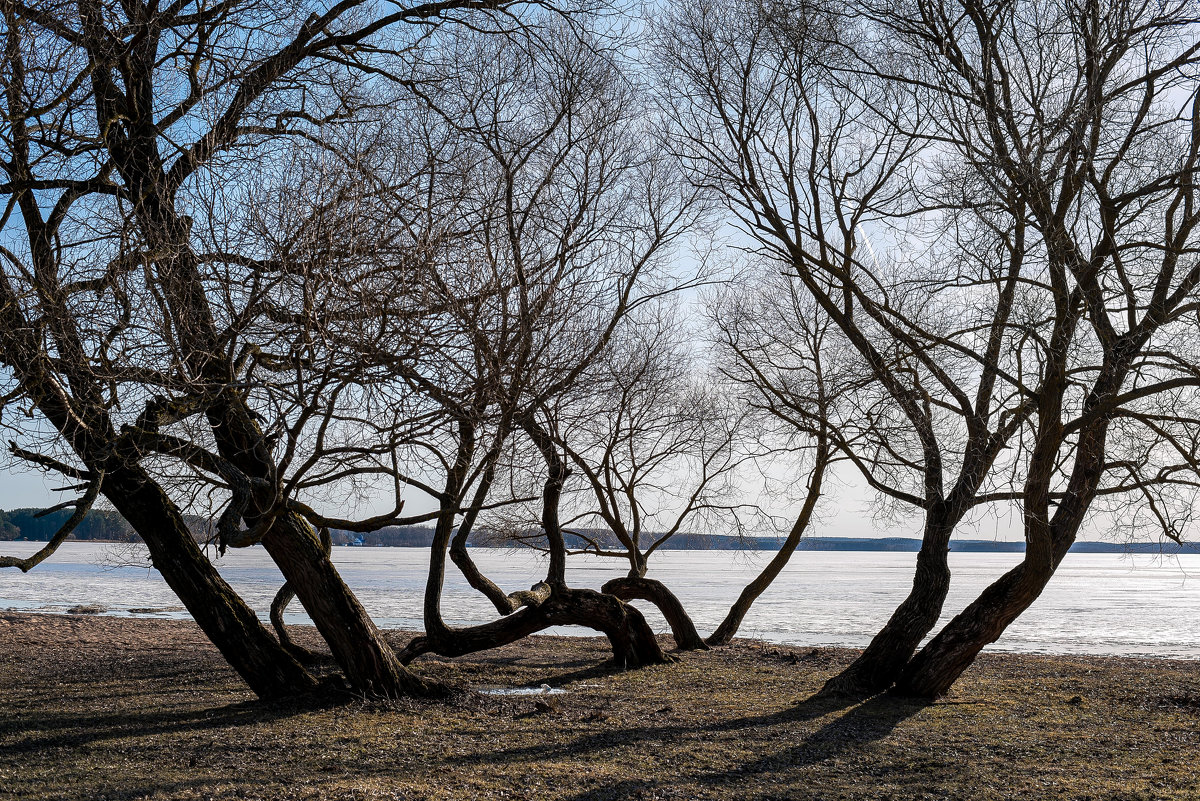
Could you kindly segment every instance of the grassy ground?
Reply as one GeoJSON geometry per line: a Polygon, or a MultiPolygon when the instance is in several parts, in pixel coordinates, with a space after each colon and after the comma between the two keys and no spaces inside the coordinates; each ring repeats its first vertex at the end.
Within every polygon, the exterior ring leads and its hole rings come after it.
{"type": "Polygon", "coordinates": [[[685,655],[678,664],[625,673],[604,671],[605,649],[601,641],[543,637],[470,658],[418,662],[423,672],[468,688],[550,684],[570,691],[548,699],[485,697],[463,692],[447,703],[366,704],[357,699],[269,705],[255,702],[192,623],[0,613],[0,800],[12,799],[665,799],[710,798],[884,799],[1200,799],[1200,664],[1183,662],[999,655],[984,656],[944,701],[924,706],[882,697],[849,707],[805,700],[852,655],[848,651],[778,647],[746,642],[713,652],[685,655]]]}

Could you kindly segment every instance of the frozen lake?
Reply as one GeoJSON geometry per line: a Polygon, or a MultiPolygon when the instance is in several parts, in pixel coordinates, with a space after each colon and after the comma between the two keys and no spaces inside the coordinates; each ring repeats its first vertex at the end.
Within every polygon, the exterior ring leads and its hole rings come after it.
{"type": "MultiPolygon", "coordinates": [[[[1044,595],[991,647],[995,650],[1200,658],[1200,554],[1164,557],[1069,553],[1044,595]]],[[[739,634],[801,645],[864,646],[905,595],[911,583],[914,553],[802,551],[753,607],[739,634]]],[[[108,614],[171,617],[187,616],[156,571],[148,568],[142,547],[66,542],[55,555],[26,575],[14,569],[0,570],[0,609],[59,612],[80,604],[103,607],[108,614]]],[[[336,547],[332,558],[380,627],[421,629],[420,608],[428,557],[425,549],[336,547]]],[[[764,552],[660,551],[652,557],[650,574],[670,586],[690,611],[702,636],[714,628],[744,585],[770,557],[764,552]]],[[[231,552],[216,562],[222,574],[264,619],[282,578],[263,550],[259,547],[231,552]]],[[[950,553],[954,580],[944,619],[964,608],[986,585],[1020,560],[1020,554],[950,553]]],[[[545,574],[541,556],[524,550],[474,549],[472,554],[486,574],[507,590],[527,588],[545,574]]],[[[449,623],[463,625],[493,619],[494,608],[466,585],[450,564],[442,607],[449,623]]],[[[568,582],[594,588],[626,571],[623,560],[576,556],[569,561],[568,582]]],[[[1,543],[0,553],[22,556],[35,552],[41,543],[1,543]]],[[[308,622],[298,603],[292,603],[291,622],[308,622]]],[[[647,613],[652,625],[664,632],[667,625],[655,611],[647,613]]],[[[585,629],[570,629],[554,633],[593,634],[585,629]]]]}

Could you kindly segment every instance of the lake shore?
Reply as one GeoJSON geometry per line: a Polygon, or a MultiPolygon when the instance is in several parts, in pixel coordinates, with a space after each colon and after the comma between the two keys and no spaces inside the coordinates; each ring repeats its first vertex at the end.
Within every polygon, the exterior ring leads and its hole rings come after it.
{"type": "MultiPolygon", "coordinates": [[[[932,799],[943,798],[1195,799],[1200,793],[1200,662],[986,653],[944,700],[928,706],[884,697],[849,706],[806,700],[854,654],[846,649],[788,647],[748,641],[705,653],[684,654],[676,664],[623,673],[606,670],[607,647],[600,639],[541,637],[460,660],[422,659],[414,665],[425,674],[467,689],[549,684],[568,693],[546,698],[457,695],[450,701],[369,704],[355,698],[275,704],[257,703],[191,621],[10,613],[0,614],[0,799],[575,799],[680,798],[932,799]]],[[[313,631],[298,627],[298,640],[315,646],[313,631]]],[[[409,635],[387,632],[399,645],[409,635]]]]}

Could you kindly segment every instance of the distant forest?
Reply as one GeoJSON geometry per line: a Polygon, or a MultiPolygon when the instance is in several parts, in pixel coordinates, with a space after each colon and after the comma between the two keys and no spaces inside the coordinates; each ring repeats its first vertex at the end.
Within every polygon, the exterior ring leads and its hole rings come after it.
{"type": "MultiPolygon", "coordinates": [[[[9,511],[0,510],[0,541],[49,541],[73,513],[70,509],[59,510],[38,518],[41,509],[23,508],[9,511]]],[[[413,547],[428,547],[432,540],[433,529],[419,526],[389,527],[366,535],[336,529],[331,531],[334,545],[351,545],[413,547]]],[[[142,540],[121,515],[114,511],[92,509],[67,539],[77,541],[139,542],[142,540]]],[[[214,526],[208,519],[193,515],[185,515],[185,520],[194,537],[199,541],[206,541],[210,536],[214,526]]]]}
{"type": "MultiPolygon", "coordinates": [[[[0,510],[0,541],[48,541],[71,514],[70,510],[60,510],[38,518],[39,509],[0,510]]],[[[331,530],[332,544],[372,547],[431,547],[434,528],[422,526],[394,526],[364,534],[335,529],[331,530]]],[[[861,552],[865,551],[918,552],[922,541],[917,538],[893,537],[878,538],[812,537],[801,541],[797,550],[861,552]]],[[[668,550],[779,550],[782,538],[767,536],[737,537],[680,533],[664,543],[662,548],[668,550]]],[[[141,542],[140,538],[117,512],[93,509],[68,539],[80,541],[141,542]]],[[[1080,553],[1154,553],[1171,554],[1200,552],[1200,545],[1169,542],[1081,542],[1074,543],[1070,551],[1080,553]]],[[[951,552],[1025,552],[1024,541],[952,540],[951,552]]],[[[512,547],[513,541],[484,532],[473,532],[467,543],[473,547],[512,547]]],[[[188,515],[186,520],[196,539],[203,542],[210,537],[211,525],[205,518],[188,515]]],[[[603,549],[612,549],[620,545],[611,532],[586,530],[585,534],[603,549]]],[[[588,543],[581,535],[566,533],[566,546],[573,550],[583,550],[588,543]]],[[[530,536],[523,541],[533,547],[545,547],[544,537],[530,536]]]]}
{"type": "MultiPolygon", "coordinates": [[[[59,510],[38,518],[41,509],[23,508],[9,511],[0,510],[0,541],[48,541],[71,516],[72,509],[59,510]]],[[[117,512],[92,510],[75,529],[69,539],[74,540],[97,540],[123,542],[139,542],[140,538],[117,512]]]]}

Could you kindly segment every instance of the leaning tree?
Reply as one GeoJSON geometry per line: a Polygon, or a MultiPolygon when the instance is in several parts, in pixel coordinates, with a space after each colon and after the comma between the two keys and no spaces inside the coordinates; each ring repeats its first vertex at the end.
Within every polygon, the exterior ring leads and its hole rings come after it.
{"type": "MultiPolygon", "coordinates": [[[[844,400],[858,411],[825,432],[871,488],[898,508],[910,507],[924,514],[924,529],[911,592],[857,660],[829,683],[829,690],[866,695],[890,686],[940,615],[951,579],[946,553],[954,528],[974,509],[987,503],[1008,460],[1004,452],[1034,410],[1019,380],[1015,343],[1022,337],[1012,318],[1021,307],[1022,256],[1009,245],[1023,234],[1019,227],[977,225],[974,237],[958,237],[967,248],[939,248],[930,231],[955,228],[956,208],[929,194],[924,178],[935,140],[927,129],[928,105],[910,88],[879,78],[861,65],[886,56],[863,19],[817,4],[791,5],[735,1],[678,11],[660,23],[657,36],[660,68],[682,162],[692,181],[721,197],[749,248],[784,273],[775,310],[786,314],[790,296],[807,295],[856,357],[849,367],[865,379],[844,400]]],[[[759,333],[759,348],[740,357],[767,391],[784,376],[771,365],[772,352],[786,352],[796,336],[794,325],[759,333]]]]}
{"type": "MultiPolygon", "coordinates": [[[[89,59],[73,45],[80,25],[77,8],[30,8],[6,2],[4,41],[4,212],[0,219],[5,235],[0,291],[0,355],[7,385],[3,400],[4,423],[13,434],[12,455],[81,484],[84,493],[70,519],[39,557],[61,542],[101,492],[140,533],[162,575],[217,647],[259,696],[270,697],[311,690],[316,682],[263,628],[254,614],[224,582],[194,541],[176,505],[142,462],[142,453],[125,428],[165,412],[146,382],[171,384],[171,373],[154,371],[152,347],[142,340],[145,299],[127,291],[121,277],[141,272],[142,261],[125,252],[109,233],[126,193],[99,138],[87,83],[89,59]]],[[[13,560],[27,570],[36,560],[13,560]]]]}
{"type": "MultiPolygon", "coordinates": [[[[425,693],[431,686],[402,667],[333,566],[310,525],[355,524],[318,515],[303,498],[316,485],[363,472],[396,476],[377,435],[366,445],[330,441],[363,386],[350,363],[325,344],[326,299],[309,292],[308,274],[334,273],[353,280],[361,249],[336,247],[328,229],[254,230],[258,205],[239,205],[239,193],[279,160],[279,144],[300,139],[317,145],[328,126],[370,114],[361,76],[372,73],[372,58],[404,59],[431,28],[468,17],[474,28],[519,28],[502,3],[458,1],[381,9],[353,0],[292,14],[292,6],[250,1],[217,4],[80,2],[25,3],[7,0],[5,14],[4,229],[18,232],[5,254],[3,358],[11,384],[4,406],[33,414],[34,423],[17,426],[47,448],[17,450],[18,455],[88,484],[84,504],[101,491],[144,537],[159,568],[212,639],[259,694],[276,695],[309,689],[314,681],[275,641],[220,579],[191,540],[165,487],[201,477],[224,498],[217,528],[221,547],[263,544],[315,622],[350,682],[363,691],[382,694],[425,693]]],[[[329,208],[312,209],[301,199],[302,219],[330,219],[329,208]]]]}
{"type": "Polygon", "coordinates": [[[1198,359],[1198,169],[1200,165],[1200,20],[1195,3],[1055,2],[916,2],[885,9],[866,4],[895,58],[878,66],[887,81],[911,89],[927,103],[948,159],[939,177],[968,185],[974,203],[1026,230],[1023,248],[1028,265],[1022,277],[1045,298],[1022,352],[1038,362],[1039,380],[1027,384],[1035,411],[1023,450],[1020,488],[1011,491],[1023,514],[1026,554],[1022,562],[991,585],[915,656],[898,681],[897,691],[930,698],[944,693],[980,652],[1040,595],[1100,498],[1124,500],[1123,515],[1141,509],[1140,518],[1176,538],[1194,506],[1200,365],[1198,359]]]}

